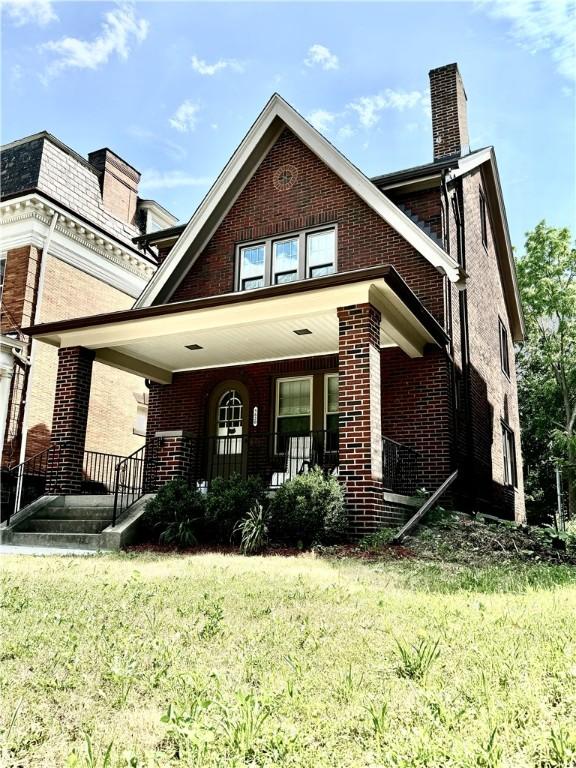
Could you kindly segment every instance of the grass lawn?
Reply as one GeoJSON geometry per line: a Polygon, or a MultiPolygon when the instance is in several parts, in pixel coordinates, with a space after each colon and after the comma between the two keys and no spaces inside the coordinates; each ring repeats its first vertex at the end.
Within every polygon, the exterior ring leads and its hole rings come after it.
{"type": "Polygon", "coordinates": [[[254,558],[206,553],[198,556],[133,555],[55,558],[8,557],[2,558],[2,756],[5,766],[271,766],[343,767],[348,766],[402,766],[550,767],[576,765],[576,569],[565,566],[523,565],[468,567],[415,560],[331,561],[310,556],[254,558]]]}

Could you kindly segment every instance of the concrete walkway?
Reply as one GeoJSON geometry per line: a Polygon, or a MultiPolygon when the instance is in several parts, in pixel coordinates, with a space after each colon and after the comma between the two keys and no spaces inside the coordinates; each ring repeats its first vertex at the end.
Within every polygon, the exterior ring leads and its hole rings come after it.
{"type": "Polygon", "coordinates": [[[66,556],[74,556],[97,555],[99,551],[83,549],[57,548],[53,547],[43,547],[23,546],[0,544],[0,556],[5,555],[22,555],[45,556],[49,555],[66,556]]]}

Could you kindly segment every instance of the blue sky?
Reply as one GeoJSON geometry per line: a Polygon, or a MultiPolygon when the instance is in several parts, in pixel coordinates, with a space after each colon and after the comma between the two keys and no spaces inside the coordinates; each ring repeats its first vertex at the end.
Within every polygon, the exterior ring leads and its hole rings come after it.
{"type": "Polygon", "coordinates": [[[576,68],[574,46],[575,0],[482,0],[467,2],[279,3],[105,2],[51,2],[47,0],[2,0],[2,144],[45,128],[82,154],[107,145],[142,172],[141,195],[157,199],[182,220],[187,220],[274,90],[308,118],[367,175],[375,175],[432,160],[432,146],[427,89],[429,68],[458,61],[468,96],[471,148],[495,145],[513,242],[521,250],[525,232],[543,218],[555,226],[575,224],[575,102],[576,68]]]}

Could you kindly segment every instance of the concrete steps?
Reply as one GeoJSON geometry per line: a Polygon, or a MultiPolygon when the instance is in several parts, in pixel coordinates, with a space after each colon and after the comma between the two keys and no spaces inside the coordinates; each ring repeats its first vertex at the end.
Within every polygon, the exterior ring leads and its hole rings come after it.
{"type": "Polygon", "coordinates": [[[96,550],[101,549],[101,534],[77,533],[67,533],[27,532],[13,531],[9,543],[16,546],[37,547],[48,547],[68,549],[85,549],[96,550]]]}
{"type": "Polygon", "coordinates": [[[45,533],[78,533],[99,534],[112,522],[111,518],[82,519],[76,518],[40,518],[33,517],[14,527],[16,532],[45,533]]]}
{"type": "Polygon", "coordinates": [[[16,546],[98,550],[106,548],[102,532],[111,525],[113,514],[113,497],[104,495],[47,497],[44,503],[37,503],[29,514],[23,514],[21,518],[16,517],[12,526],[2,532],[2,542],[16,546]]]}

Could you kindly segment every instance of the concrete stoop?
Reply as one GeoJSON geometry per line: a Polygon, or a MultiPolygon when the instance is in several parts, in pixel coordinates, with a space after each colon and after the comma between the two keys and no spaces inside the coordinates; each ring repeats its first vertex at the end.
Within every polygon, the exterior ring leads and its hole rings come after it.
{"type": "Polygon", "coordinates": [[[12,518],[8,527],[4,525],[0,529],[0,544],[28,547],[49,547],[53,548],[97,551],[118,550],[133,540],[146,502],[149,496],[145,496],[130,507],[120,521],[112,528],[113,508],[113,495],[79,495],[75,496],[45,496],[20,511],[12,518]]]}

